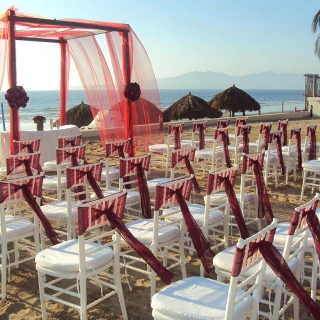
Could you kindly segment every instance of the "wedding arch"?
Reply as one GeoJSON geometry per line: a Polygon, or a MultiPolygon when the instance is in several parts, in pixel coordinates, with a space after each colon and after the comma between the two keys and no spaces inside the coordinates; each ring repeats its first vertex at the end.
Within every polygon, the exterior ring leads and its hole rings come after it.
{"type": "MultiPolygon", "coordinates": [[[[20,12],[11,6],[0,18],[0,90],[1,90],[6,62],[8,67],[8,82],[10,87],[17,87],[16,46],[16,41],[33,41],[60,44],[60,125],[66,125],[66,108],[68,97],[68,92],[70,57],[72,58],[81,79],[98,131],[102,145],[108,140],[131,138],[133,143],[132,156],[135,150],[145,150],[149,144],[163,142],[163,121],[160,103],[160,97],[151,63],[145,50],[140,40],[128,24],[72,19],[49,19],[20,12]],[[113,73],[112,77],[109,67],[95,36],[100,34],[104,34],[108,46],[113,73]]],[[[20,130],[19,109],[10,107],[10,141],[20,140],[20,130]]]]}

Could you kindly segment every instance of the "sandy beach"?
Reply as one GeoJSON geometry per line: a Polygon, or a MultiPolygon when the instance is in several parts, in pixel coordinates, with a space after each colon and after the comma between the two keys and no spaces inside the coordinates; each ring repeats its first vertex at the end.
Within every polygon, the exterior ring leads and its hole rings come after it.
{"type": "MultiPolygon", "coordinates": [[[[20,265],[19,269],[11,269],[10,281],[7,285],[7,301],[0,301],[0,320],[10,319],[41,319],[41,311],[39,299],[38,281],[34,262],[29,262],[20,265]]],[[[289,179],[289,185],[285,184],[285,177],[279,177],[279,185],[277,190],[272,182],[268,186],[268,191],[274,215],[277,218],[281,221],[289,221],[294,208],[311,199],[312,197],[310,189],[307,189],[303,201],[300,201],[300,194],[302,182],[301,173],[298,171],[296,182],[293,181],[293,174],[289,179]]],[[[122,283],[128,316],[132,320],[137,320],[152,319],[150,303],[150,293],[149,278],[140,274],[129,271],[127,279],[123,273],[122,278],[122,283]],[[127,281],[129,281],[132,291],[130,291],[127,281]]],[[[122,319],[120,308],[117,297],[114,296],[95,307],[88,312],[88,319],[122,319]]],[[[71,308],[56,303],[48,302],[47,313],[48,319],[80,319],[78,312],[71,308]]],[[[84,139],[87,148],[86,153],[88,162],[95,162],[99,160],[104,160],[105,149],[101,145],[98,137],[84,139]]],[[[302,127],[302,141],[304,141],[307,125],[314,124],[320,125],[320,119],[308,119],[289,121],[288,132],[292,128],[302,127]]],[[[186,267],[188,276],[199,275],[199,260],[196,255],[190,256],[186,251],[187,262],[186,267]]],[[[203,204],[203,197],[205,190],[206,180],[200,173],[196,175],[201,188],[201,194],[196,196],[196,202],[203,204]]],[[[250,141],[255,141],[258,135],[259,122],[252,122],[252,131],[250,137],[250,141]]],[[[152,178],[165,175],[160,168],[152,166],[150,179],[152,178]]],[[[300,319],[311,319],[309,314],[300,302],[300,319]]],[[[191,137],[191,129],[183,131],[182,139],[187,139],[191,137]]],[[[174,281],[179,280],[181,276],[179,268],[174,269],[175,274],[174,281]]],[[[89,294],[95,294],[99,295],[99,288],[90,288],[89,294]]],[[[209,127],[206,132],[206,135],[212,135],[215,127],[209,127]]],[[[292,319],[292,310],[290,308],[285,319],[292,319]]],[[[157,283],[157,288],[162,288],[165,284],[158,280],[157,283]]],[[[206,274],[206,276],[214,279],[216,278],[214,271],[210,275],[206,274]]],[[[317,297],[319,304],[320,292],[318,289],[317,297]]],[[[275,130],[277,124],[274,122],[273,129],[275,130]]],[[[233,132],[233,125],[229,132],[233,132]]],[[[239,189],[239,183],[236,188],[239,189]]]]}

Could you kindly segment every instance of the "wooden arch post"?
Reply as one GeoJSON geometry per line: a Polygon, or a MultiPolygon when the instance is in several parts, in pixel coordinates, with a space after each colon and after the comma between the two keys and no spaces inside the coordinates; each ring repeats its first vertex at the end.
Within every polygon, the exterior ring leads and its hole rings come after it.
{"type": "MultiPolygon", "coordinates": [[[[123,80],[124,86],[130,85],[131,77],[130,53],[129,44],[129,36],[128,32],[122,32],[122,50],[123,76],[123,80]]],[[[124,99],[124,123],[125,137],[126,139],[131,138],[130,150],[129,151],[129,156],[134,156],[133,139],[133,118],[131,112],[131,103],[128,99],[124,99]]]]}
{"type": "Polygon", "coordinates": [[[67,69],[66,63],[67,55],[66,50],[67,42],[65,41],[61,41],[60,44],[60,51],[61,55],[60,66],[60,117],[59,124],[60,126],[65,125],[67,124],[66,117],[66,107],[67,87],[67,75],[68,73],[66,67],[67,69]]]}
{"type": "MultiPolygon", "coordinates": [[[[16,51],[15,30],[15,20],[14,22],[15,10],[9,10],[8,15],[8,82],[10,88],[17,85],[16,59],[16,51]]],[[[12,154],[14,153],[13,146],[13,140],[20,140],[20,126],[19,113],[19,109],[14,109],[10,107],[10,153],[12,154]]]]}

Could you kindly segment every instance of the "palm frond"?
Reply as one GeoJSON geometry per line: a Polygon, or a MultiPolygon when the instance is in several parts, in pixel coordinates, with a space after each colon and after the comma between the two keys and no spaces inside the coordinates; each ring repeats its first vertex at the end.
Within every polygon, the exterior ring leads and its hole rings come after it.
{"type": "Polygon", "coordinates": [[[319,25],[320,28],[320,9],[315,15],[312,22],[312,31],[314,34],[317,30],[319,25]]]}
{"type": "Polygon", "coordinates": [[[317,38],[315,42],[314,52],[316,56],[320,59],[320,33],[319,35],[318,33],[317,38]]]}

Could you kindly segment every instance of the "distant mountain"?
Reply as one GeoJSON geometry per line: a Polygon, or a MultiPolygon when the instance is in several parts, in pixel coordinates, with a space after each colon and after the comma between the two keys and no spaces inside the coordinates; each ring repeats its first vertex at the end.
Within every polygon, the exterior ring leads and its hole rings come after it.
{"type": "Polygon", "coordinates": [[[209,71],[205,72],[200,72],[194,71],[173,77],[157,79],[157,82],[159,89],[226,89],[234,84],[241,89],[304,89],[304,78],[303,74],[289,73],[278,73],[270,71],[239,76],[228,75],[223,73],[213,72],[209,71]]]}

